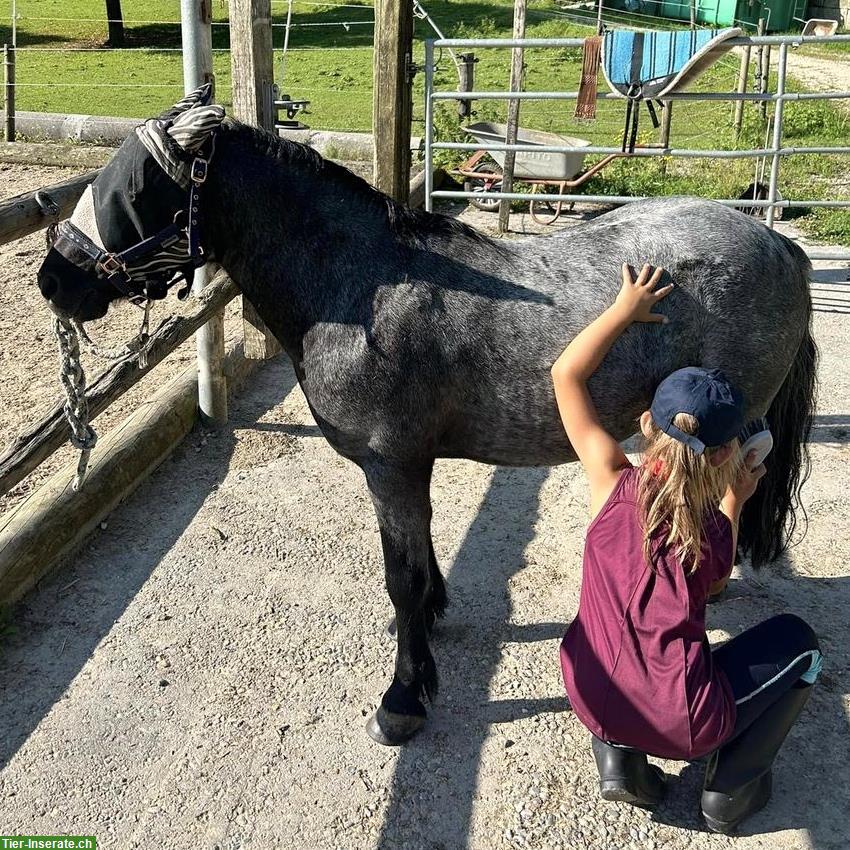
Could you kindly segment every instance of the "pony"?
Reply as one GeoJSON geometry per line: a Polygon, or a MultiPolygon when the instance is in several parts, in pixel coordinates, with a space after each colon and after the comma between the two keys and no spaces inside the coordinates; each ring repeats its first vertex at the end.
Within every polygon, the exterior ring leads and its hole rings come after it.
{"type": "Polygon", "coordinates": [[[401,745],[421,728],[438,691],[438,672],[429,644],[430,631],[447,606],[447,593],[431,540],[430,478],[436,458],[467,458],[500,466],[547,466],[576,460],[555,408],[550,366],[570,340],[613,301],[619,288],[622,263],[662,265],[677,287],[658,306],[670,323],[633,326],[619,339],[588,385],[604,426],[622,440],[632,435],[661,378],[682,366],[720,367],[744,393],[748,418],[767,416],[776,441],[766,477],[742,518],[739,548],[757,567],[777,557],[788,543],[808,467],[806,444],[815,400],[817,351],[812,337],[808,258],[793,242],[744,215],[713,202],[684,196],[635,202],[553,235],[494,240],[447,216],[405,208],[312,149],[228,119],[202,88],[132,133],[83,197],[69,222],[63,222],[38,273],[39,289],[57,315],[85,321],[103,316],[116,299],[163,297],[172,277],[204,262],[217,262],[231,277],[288,354],[317,426],[336,451],[362,469],[380,527],[387,590],[395,610],[397,645],[394,675],[366,729],[380,744],[401,745]]]}

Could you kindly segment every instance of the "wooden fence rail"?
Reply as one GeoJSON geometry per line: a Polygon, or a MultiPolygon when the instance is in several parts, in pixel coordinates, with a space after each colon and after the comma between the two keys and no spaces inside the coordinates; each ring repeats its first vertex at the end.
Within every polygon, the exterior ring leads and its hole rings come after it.
{"type": "Polygon", "coordinates": [[[68,217],[87,187],[98,175],[99,171],[92,171],[40,190],[22,194],[0,203],[0,245],[21,238],[44,228],[54,220],[68,217]],[[47,195],[57,204],[58,212],[54,216],[46,215],[35,198],[39,191],[47,195]]]}
{"type": "MultiPolygon", "coordinates": [[[[222,310],[238,293],[237,287],[225,273],[220,271],[213,279],[193,300],[191,311],[187,315],[170,317],[152,334],[147,351],[147,364],[143,369],[135,356],[117,362],[99,376],[87,389],[90,417],[95,418],[211,318],[222,310]]],[[[64,399],[56,403],[47,416],[18,437],[0,458],[0,495],[5,494],[66,441],[71,433],[63,412],[64,399]]]]}

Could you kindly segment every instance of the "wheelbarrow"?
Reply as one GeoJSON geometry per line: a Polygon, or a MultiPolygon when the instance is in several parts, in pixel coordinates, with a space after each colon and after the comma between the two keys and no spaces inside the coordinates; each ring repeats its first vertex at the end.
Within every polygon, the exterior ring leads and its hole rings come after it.
{"type": "MultiPolygon", "coordinates": [[[[562,153],[527,151],[518,151],[515,156],[514,179],[530,185],[532,194],[563,194],[582,185],[621,154],[607,155],[587,169],[583,170],[585,155],[580,149],[591,144],[587,140],[534,130],[518,128],[517,142],[525,145],[568,146],[577,150],[562,153]]],[[[477,195],[469,202],[478,209],[491,212],[498,211],[500,199],[487,196],[501,191],[505,152],[500,150],[476,152],[451,173],[464,178],[464,190],[477,195]]],[[[533,220],[539,224],[548,225],[557,221],[565,207],[571,211],[575,203],[541,201],[531,198],[529,202],[529,210],[533,220]]],[[[490,122],[478,122],[463,129],[480,143],[505,143],[506,125],[490,122]]]]}

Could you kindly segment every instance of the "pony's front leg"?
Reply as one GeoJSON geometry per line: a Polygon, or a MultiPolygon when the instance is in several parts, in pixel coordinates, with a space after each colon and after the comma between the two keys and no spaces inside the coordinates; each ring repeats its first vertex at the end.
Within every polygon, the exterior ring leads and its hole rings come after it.
{"type": "Polygon", "coordinates": [[[429,564],[431,511],[429,493],[432,463],[411,469],[381,464],[365,470],[380,529],[385,566],[386,586],[395,609],[397,629],[397,653],[393,682],[383,696],[380,707],[367,723],[367,732],[377,742],[387,745],[401,745],[422,727],[427,717],[423,699],[434,700],[438,684],[437,670],[428,644],[428,600],[432,592],[432,578],[429,564]]]}

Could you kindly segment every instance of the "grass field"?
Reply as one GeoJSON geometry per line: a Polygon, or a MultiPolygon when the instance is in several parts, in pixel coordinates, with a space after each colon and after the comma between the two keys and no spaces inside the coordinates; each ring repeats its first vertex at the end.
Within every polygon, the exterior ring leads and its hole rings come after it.
{"type": "MultiPolygon", "coordinates": [[[[106,38],[103,0],[18,0],[18,109],[144,117],[162,110],[182,93],[179,12],[177,0],[123,0],[127,50],[103,49],[106,38]]],[[[337,0],[324,6],[315,0],[295,0],[290,47],[282,70],[286,0],[273,0],[276,77],[284,92],[312,101],[307,123],[316,128],[366,131],[371,128],[372,7],[354,0],[337,0]]],[[[737,197],[754,178],[754,161],[662,160],[616,161],[585,188],[592,194],[698,194],[711,197],[737,197]]],[[[736,141],[731,125],[732,105],[720,102],[676,103],[673,115],[671,141],[675,147],[704,148],[763,147],[766,128],[755,106],[747,104],[743,132],[736,141]]],[[[595,122],[575,121],[571,102],[525,103],[521,112],[521,125],[584,138],[598,145],[620,145],[625,111],[622,102],[600,101],[595,122]]],[[[512,5],[511,1],[431,0],[426,8],[447,36],[490,37],[511,35],[512,5]]],[[[780,185],[783,197],[846,197],[847,157],[799,156],[783,162],[780,185]]],[[[846,144],[850,114],[824,102],[787,104],[784,142],[796,146],[846,144]]],[[[529,50],[526,54],[526,89],[576,90],[580,76],[581,58],[579,50],[529,50]]],[[[527,33],[529,37],[582,37],[593,33],[592,27],[563,15],[552,0],[530,0],[527,33]]],[[[227,106],[230,99],[230,61],[226,1],[213,0],[215,66],[219,100],[227,106]]],[[[850,211],[816,211],[799,219],[809,233],[829,241],[850,241],[850,211]]],[[[508,50],[480,50],[475,71],[475,88],[506,88],[510,58],[508,50]]],[[[696,88],[725,92],[733,88],[739,61],[730,53],[701,78],[696,88]]],[[[453,102],[439,107],[435,119],[441,139],[464,139],[453,102]]],[[[457,73],[447,53],[442,54],[435,79],[443,89],[456,89],[457,73]]],[[[422,131],[424,81],[420,72],[414,84],[414,134],[422,131]]],[[[476,104],[476,120],[497,120],[504,117],[504,105],[487,101],[476,104]]],[[[424,21],[417,21],[417,62],[423,62],[422,40],[433,33],[424,21]]],[[[641,142],[658,140],[645,111],[641,118],[641,142]]],[[[833,51],[830,55],[847,62],[847,51],[833,51]]],[[[0,42],[10,39],[8,26],[0,29],[0,42]]],[[[443,156],[444,163],[451,164],[459,158],[443,156]]]]}

